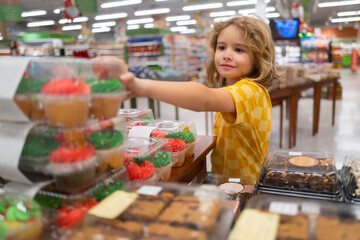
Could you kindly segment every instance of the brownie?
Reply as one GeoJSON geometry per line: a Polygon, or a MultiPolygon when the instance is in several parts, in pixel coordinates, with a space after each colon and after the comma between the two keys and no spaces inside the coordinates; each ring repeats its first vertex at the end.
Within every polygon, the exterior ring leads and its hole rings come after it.
{"type": "Polygon", "coordinates": [[[161,223],[168,223],[172,225],[177,225],[186,226],[197,229],[205,229],[211,231],[215,224],[217,220],[220,213],[220,208],[219,208],[216,200],[206,199],[202,201],[193,201],[197,198],[190,201],[182,201],[184,200],[177,201],[173,201],[168,208],[165,209],[158,219],[161,223]]]}
{"type": "Polygon", "coordinates": [[[120,217],[121,219],[126,220],[135,220],[139,221],[143,220],[148,221],[154,221],[159,215],[164,208],[165,206],[165,202],[160,200],[135,200],[133,204],[130,205],[120,217]]]}
{"type": "Polygon", "coordinates": [[[319,216],[316,223],[315,230],[315,234],[316,240],[339,240],[337,239],[346,240],[360,240],[360,221],[348,218],[344,219],[341,219],[335,216],[319,216]]]}
{"type": "Polygon", "coordinates": [[[202,231],[192,229],[184,227],[171,226],[166,224],[152,223],[150,224],[149,225],[149,233],[151,237],[152,237],[156,236],[165,237],[165,239],[178,239],[197,240],[205,240],[206,238],[206,233],[202,231]]]}
{"type": "Polygon", "coordinates": [[[306,216],[300,215],[292,216],[284,215],[280,215],[279,228],[278,226],[277,236],[276,240],[305,240],[309,239],[309,222],[306,216]]]}

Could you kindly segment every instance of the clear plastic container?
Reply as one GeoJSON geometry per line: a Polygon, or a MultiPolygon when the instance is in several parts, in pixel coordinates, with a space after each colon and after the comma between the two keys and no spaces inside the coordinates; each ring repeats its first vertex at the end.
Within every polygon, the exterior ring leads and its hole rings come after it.
{"type": "Polygon", "coordinates": [[[299,239],[303,240],[312,239],[321,240],[356,239],[360,239],[360,233],[358,230],[360,227],[360,206],[336,202],[306,199],[302,198],[279,196],[273,195],[261,194],[251,198],[236,223],[228,239],[266,239],[260,236],[266,236],[270,239],[299,239]]]}
{"type": "Polygon", "coordinates": [[[343,181],[345,193],[345,200],[349,202],[356,203],[360,203],[360,154],[350,154],[345,157],[345,158],[342,169],[340,171],[341,176],[343,181]]]}
{"type": "Polygon", "coordinates": [[[16,239],[28,240],[37,239],[41,234],[43,230],[43,224],[42,213],[39,205],[34,201],[29,198],[8,193],[0,193],[0,206],[1,204],[0,213],[0,227],[0,238],[5,240],[16,239]]]}
{"type": "Polygon", "coordinates": [[[130,180],[148,180],[169,181],[171,174],[171,169],[173,164],[172,159],[172,149],[168,139],[157,139],[153,138],[149,139],[137,138],[128,138],[128,144],[125,155],[125,163],[128,173],[130,180]]]}
{"type": "Polygon", "coordinates": [[[268,161],[264,166],[261,172],[257,186],[257,191],[264,193],[279,194],[281,195],[296,196],[341,201],[343,200],[342,191],[342,186],[339,175],[336,169],[334,160],[332,154],[325,152],[293,151],[285,150],[279,150],[272,153],[268,161]]]}
{"type": "Polygon", "coordinates": [[[147,138],[151,137],[158,138],[166,138],[170,139],[170,143],[172,147],[172,156],[174,164],[173,167],[179,167],[183,165],[185,161],[185,157],[190,157],[194,155],[195,144],[197,140],[197,134],[195,126],[193,122],[168,121],[160,120],[135,120],[127,123],[128,133],[130,137],[136,137],[147,138]]]}
{"type": "MultiPolygon", "coordinates": [[[[68,239],[87,239],[93,234],[106,238],[106,236],[115,236],[119,238],[140,239],[225,239],[230,229],[233,219],[233,214],[221,192],[216,189],[208,189],[177,184],[160,184],[144,185],[138,182],[128,186],[127,190],[133,197],[134,201],[128,203],[127,207],[122,211],[112,208],[111,212],[115,212],[112,217],[104,218],[106,206],[113,198],[123,194],[118,192],[104,200],[101,204],[89,211],[85,221],[85,226],[73,232],[68,239]],[[96,213],[98,212],[102,213],[100,217],[96,213]]],[[[129,199],[125,196],[126,200],[118,198],[118,201],[125,201],[129,199]]]]}
{"type": "Polygon", "coordinates": [[[154,115],[151,109],[120,109],[118,113],[118,114],[124,118],[125,122],[127,122],[135,120],[142,120],[140,119],[148,120],[152,120],[154,119],[154,115]]]}

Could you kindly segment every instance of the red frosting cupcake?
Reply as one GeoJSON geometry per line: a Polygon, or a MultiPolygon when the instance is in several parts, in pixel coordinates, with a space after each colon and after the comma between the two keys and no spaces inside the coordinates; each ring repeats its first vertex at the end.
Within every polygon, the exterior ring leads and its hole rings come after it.
{"type": "Polygon", "coordinates": [[[66,78],[62,78],[58,80],[52,80],[42,87],[41,91],[44,97],[44,103],[45,113],[47,117],[49,125],[62,127],[69,128],[78,127],[84,124],[88,117],[90,96],[91,89],[89,85],[84,82],[83,80],[79,79],[75,81],[66,78]]]}
{"type": "Polygon", "coordinates": [[[79,191],[91,185],[92,181],[95,176],[95,167],[96,159],[94,155],[95,151],[94,147],[90,144],[86,142],[83,146],[76,146],[68,144],[64,144],[60,146],[56,149],[50,153],[50,170],[55,177],[55,183],[56,187],[59,191],[68,192],[74,192],[79,191]]]}
{"type": "Polygon", "coordinates": [[[142,161],[138,161],[134,160],[136,161],[130,163],[126,166],[129,179],[130,180],[146,180],[155,179],[155,168],[153,164],[147,160],[142,161]]]}
{"type": "Polygon", "coordinates": [[[179,167],[183,165],[185,161],[185,150],[186,144],[184,140],[178,139],[174,139],[172,138],[168,140],[168,144],[170,144],[172,149],[172,154],[171,152],[172,158],[172,162],[174,163],[173,167],[179,167]]]}

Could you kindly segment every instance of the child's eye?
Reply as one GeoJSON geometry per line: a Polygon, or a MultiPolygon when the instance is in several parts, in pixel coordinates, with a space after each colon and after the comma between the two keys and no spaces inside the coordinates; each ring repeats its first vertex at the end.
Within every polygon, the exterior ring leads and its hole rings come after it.
{"type": "Polygon", "coordinates": [[[218,46],[217,49],[220,50],[224,50],[225,48],[225,46],[218,46]]]}
{"type": "Polygon", "coordinates": [[[235,51],[240,53],[243,52],[244,52],[244,50],[240,48],[236,48],[235,51]]]}

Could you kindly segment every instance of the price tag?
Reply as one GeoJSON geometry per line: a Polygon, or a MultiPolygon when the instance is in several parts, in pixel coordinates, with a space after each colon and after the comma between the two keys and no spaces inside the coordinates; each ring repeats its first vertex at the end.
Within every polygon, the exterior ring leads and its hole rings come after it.
{"type": "Polygon", "coordinates": [[[117,217],[132,204],[137,197],[138,195],[135,193],[130,193],[122,191],[116,191],[110,195],[100,202],[100,203],[89,210],[88,214],[103,218],[112,219],[116,218],[117,217]]]}
{"type": "Polygon", "coordinates": [[[302,152],[289,152],[289,155],[292,156],[302,156],[302,152]]]}
{"type": "Polygon", "coordinates": [[[153,126],[152,127],[146,126],[136,126],[129,130],[129,132],[128,136],[134,138],[144,138],[148,139],[149,138],[151,133],[157,127],[153,126]]]}
{"type": "Polygon", "coordinates": [[[230,178],[229,177],[228,182],[233,182],[240,183],[240,178],[230,178]]]}
{"type": "Polygon", "coordinates": [[[271,212],[285,215],[289,215],[293,216],[297,214],[298,212],[298,205],[294,203],[281,202],[273,201],[275,202],[271,202],[269,208],[269,212],[271,212]]]}
{"type": "Polygon", "coordinates": [[[303,212],[317,214],[317,216],[320,212],[320,208],[319,205],[315,203],[306,202],[301,205],[301,211],[303,212]]]}
{"type": "Polygon", "coordinates": [[[156,186],[145,185],[141,187],[137,190],[138,195],[139,194],[146,195],[151,195],[155,196],[159,194],[162,189],[162,187],[156,186]]]}

